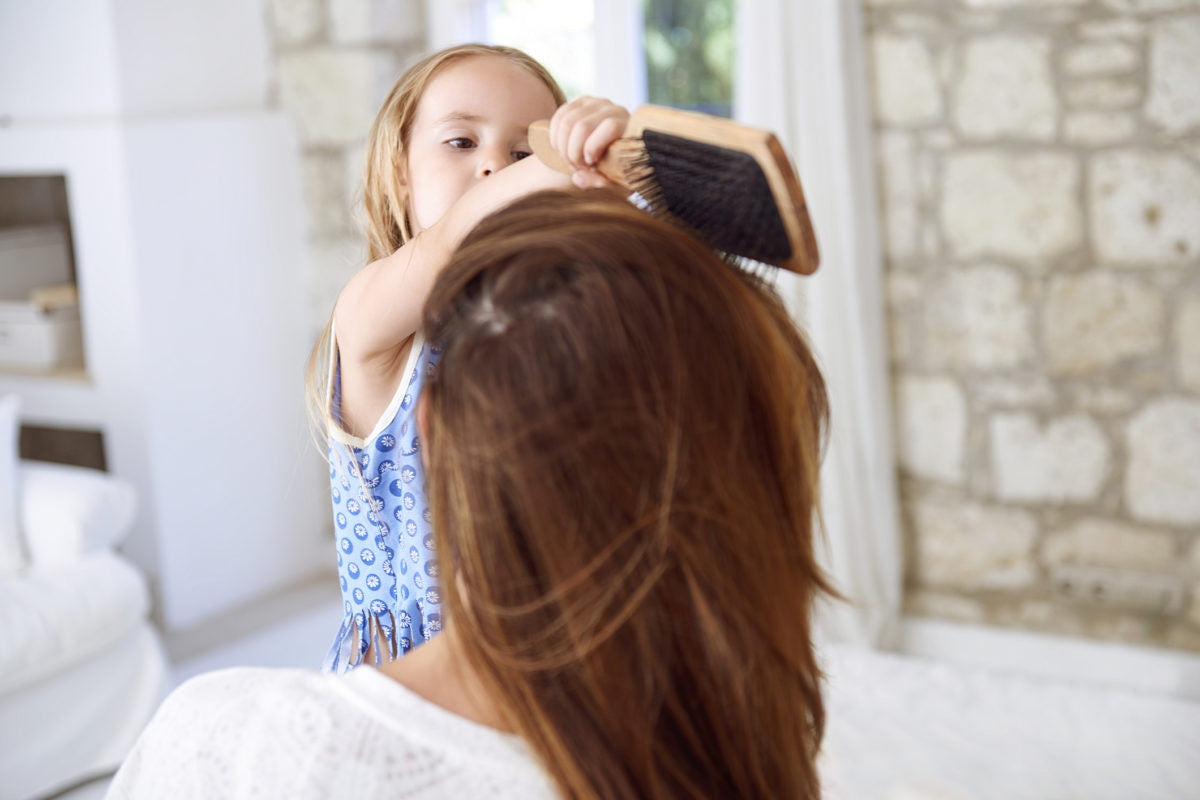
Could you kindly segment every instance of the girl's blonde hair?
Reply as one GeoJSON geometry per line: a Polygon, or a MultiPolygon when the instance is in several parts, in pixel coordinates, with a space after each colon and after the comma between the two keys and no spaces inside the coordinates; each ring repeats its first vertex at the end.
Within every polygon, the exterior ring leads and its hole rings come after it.
{"type": "Polygon", "coordinates": [[[818,468],[829,417],[825,385],[813,356],[776,296],[757,279],[725,263],[694,238],[603,192],[539,192],[482,221],[441,273],[425,308],[424,326],[441,359],[423,391],[429,493],[445,603],[458,641],[511,725],[527,741],[566,798],[818,798],[816,762],[825,719],[809,619],[816,596],[830,589],[813,556],[818,520],[818,468]]]}
{"type": "MultiPolygon", "coordinates": [[[[547,69],[523,51],[505,46],[470,43],[442,49],[426,56],[406,70],[393,86],[377,114],[367,138],[363,188],[363,199],[369,263],[393,253],[414,235],[408,212],[408,193],[400,177],[417,107],[430,81],[443,69],[454,62],[477,56],[498,56],[524,68],[544,83],[558,104],[565,102],[564,93],[547,69]]],[[[330,386],[329,368],[332,356],[332,315],[310,353],[306,371],[306,402],[318,443],[323,448],[330,443],[327,433],[335,423],[328,407],[330,386]]]]}
{"type": "Polygon", "coordinates": [[[522,51],[510,47],[472,43],[450,47],[428,55],[408,69],[398,80],[384,101],[371,128],[367,142],[363,195],[370,260],[374,261],[391,254],[412,237],[413,231],[408,212],[408,193],[399,179],[418,104],[429,82],[446,66],[466,58],[478,56],[498,56],[526,69],[545,84],[558,104],[565,102],[565,96],[552,75],[537,61],[522,51]]]}

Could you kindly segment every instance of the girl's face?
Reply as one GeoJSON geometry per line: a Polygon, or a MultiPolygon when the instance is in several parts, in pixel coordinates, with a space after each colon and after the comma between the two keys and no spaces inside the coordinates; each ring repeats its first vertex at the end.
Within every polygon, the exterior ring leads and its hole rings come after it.
{"type": "Polygon", "coordinates": [[[435,223],[458,198],[478,181],[530,154],[526,128],[533,121],[550,118],[557,107],[551,91],[539,78],[506,58],[488,55],[467,57],[447,65],[429,82],[417,106],[400,178],[407,188],[410,214],[417,233],[435,223]]]}

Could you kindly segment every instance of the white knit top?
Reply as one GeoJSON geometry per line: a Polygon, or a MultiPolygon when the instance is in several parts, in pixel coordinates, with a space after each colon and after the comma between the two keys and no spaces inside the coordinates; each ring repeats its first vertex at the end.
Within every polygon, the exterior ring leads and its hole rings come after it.
{"type": "Polygon", "coordinates": [[[205,674],[184,683],[167,698],[112,781],[107,798],[171,798],[175,800],[210,800],[214,798],[354,798],[360,800],[375,798],[554,798],[558,794],[521,739],[480,725],[438,707],[368,666],[342,676],[290,669],[237,668],[205,674]]]}

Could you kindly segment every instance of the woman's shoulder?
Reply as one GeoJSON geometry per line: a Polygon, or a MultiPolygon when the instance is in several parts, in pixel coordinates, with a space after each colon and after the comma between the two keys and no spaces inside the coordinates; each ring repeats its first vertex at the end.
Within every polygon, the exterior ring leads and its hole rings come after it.
{"type": "Polygon", "coordinates": [[[170,694],[163,708],[167,708],[169,702],[183,706],[194,705],[223,704],[227,702],[246,703],[269,702],[295,694],[310,695],[326,678],[325,674],[312,670],[294,668],[234,667],[202,673],[185,681],[170,694]]]}
{"type": "Polygon", "coordinates": [[[208,672],[187,680],[170,693],[157,712],[148,730],[192,730],[214,737],[244,740],[256,732],[260,720],[268,718],[281,727],[332,703],[331,676],[310,670],[239,667],[208,672]]]}
{"type": "Polygon", "coordinates": [[[552,797],[551,786],[517,738],[477,726],[438,708],[377,671],[361,667],[346,675],[277,668],[237,668],[208,673],[185,682],[168,697],[114,781],[109,797],[245,797],[253,794],[300,798],[336,796],[350,784],[367,793],[406,797],[419,787],[422,796],[552,797]]]}
{"type": "Polygon", "coordinates": [[[328,779],[322,775],[321,759],[317,756],[327,743],[323,704],[319,673],[300,670],[274,670],[254,668],[237,668],[204,673],[183,683],[166,698],[130,752],[110,786],[109,798],[171,797],[187,800],[209,797],[241,797],[295,780],[294,775],[303,775],[315,785],[324,785],[328,779]]]}

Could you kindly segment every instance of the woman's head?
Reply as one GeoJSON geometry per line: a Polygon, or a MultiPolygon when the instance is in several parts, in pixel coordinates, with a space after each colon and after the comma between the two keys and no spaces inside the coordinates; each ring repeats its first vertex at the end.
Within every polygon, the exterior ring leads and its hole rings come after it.
{"type": "Polygon", "coordinates": [[[520,50],[499,46],[468,44],[437,51],[408,69],[395,84],[378,113],[367,141],[364,199],[371,261],[389,255],[422,228],[432,224],[452,201],[460,196],[477,170],[491,168],[489,159],[497,153],[510,158],[517,152],[526,152],[525,129],[535,119],[548,118],[565,97],[546,68],[520,50]],[[482,163],[466,165],[468,158],[482,163]]]}
{"type": "Polygon", "coordinates": [[[695,239],[602,192],[536,194],[481,222],[443,272],[426,306],[426,332],[442,358],[423,392],[428,480],[449,614],[463,648],[520,733],[527,738],[569,796],[816,796],[814,759],[823,723],[818,676],[809,635],[809,611],[825,585],[813,555],[819,455],[827,417],[825,386],[810,352],[779,302],[756,279],[721,261],[695,239]]]}

